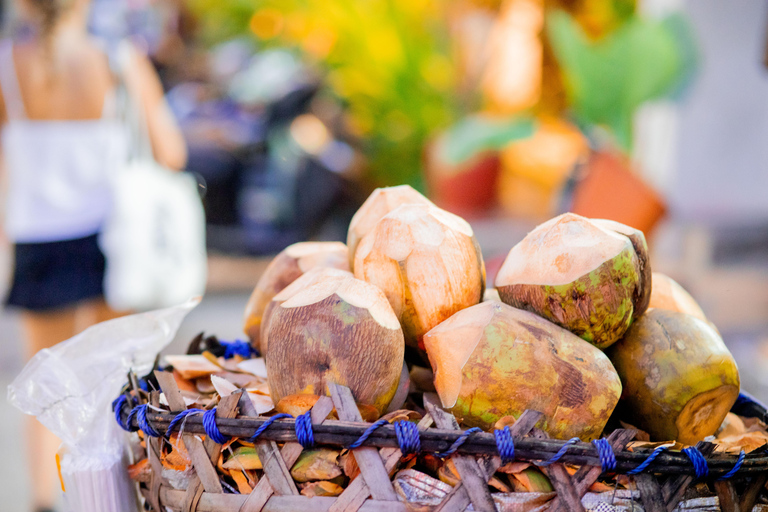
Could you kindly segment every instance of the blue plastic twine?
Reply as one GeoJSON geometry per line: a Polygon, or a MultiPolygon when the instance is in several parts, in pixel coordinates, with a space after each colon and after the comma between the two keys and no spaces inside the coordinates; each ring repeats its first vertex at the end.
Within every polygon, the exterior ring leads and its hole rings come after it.
{"type": "Polygon", "coordinates": [[[603,473],[614,471],[617,463],[614,451],[609,442],[605,439],[597,439],[592,441],[593,447],[594,445],[599,455],[599,456],[603,473]]]}
{"type": "Polygon", "coordinates": [[[348,446],[348,449],[354,449],[360,447],[368,438],[374,431],[382,426],[389,424],[387,420],[380,419],[368,427],[360,437],[354,442],[348,446]]]}
{"type": "Polygon", "coordinates": [[[737,461],[734,466],[729,472],[718,478],[718,480],[726,480],[734,476],[739,470],[744,461],[745,457],[745,451],[741,450],[737,461]]]}
{"type": "Polygon", "coordinates": [[[149,423],[146,417],[147,412],[148,404],[143,404],[134,409],[137,411],[136,415],[138,427],[146,434],[152,437],[161,437],[161,434],[154,429],[149,423]]]}
{"type": "Polygon", "coordinates": [[[255,349],[247,342],[241,340],[237,340],[230,342],[219,340],[220,345],[225,348],[224,359],[232,359],[235,355],[239,355],[244,358],[247,359],[256,354],[255,349]]]}
{"type": "Polygon", "coordinates": [[[305,448],[312,448],[315,444],[310,413],[308,410],[307,412],[297,417],[295,421],[295,430],[298,441],[305,448]]]}
{"type": "Polygon", "coordinates": [[[580,438],[574,437],[565,442],[565,443],[553,457],[547,461],[535,463],[537,466],[546,467],[552,464],[557,462],[567,451],[570,446],[576,443],[580,442],[580,438]]]}
{"type": "Polygon", "coordinates": [[[394,423],[395,431],[399,447],[401,451],[404,455],[415,454],[421,452],[421,446],[418,428],[416,424],[406,420],[399,420],[394,423]]]}
{"type": "Polygon", "coordinates": [[[457,451],[458,448],[467,440],[469,436],[476,432],[480,432],[483,430],[477,427],[473,427],[463,432],[445,452],[438,452],[433,455],[440,458],[445,458],[450,456],[457,451]]]}
{"type": "Polygon", "coordinates": [[[634,469],[627,472],[627,474],[632,475],[638,474],[645,470],[655,459],[660,453],[668,449],[670,445],[661,445],[654,449],[652,453],[639,465],[634,469]]]}
{"type": "Polygon", "coordinates": [[[508,426],[506,426],[502,429],[498,430],[494,430],[494,435],[498,452],[500,456],[503,465],[514,461],[514,452],[515,454],[514,442],[508,426]]]}
{"type": "Polygon", "coordinates": [[[258,437],[274,422],[280,419],[287,418],[294,418],[289,414],[281,413],[267,419],[255,432],[248,440],[250,442],[255,443],[258,437]]]}
{"type": "MultiPolygon", "coordinates": [[[[131,427],[131,423],[130,418],[125,422],[122,421],[122,410],[128,401],[127,395],[121,395],[113,402],[113,406],[116,420],[119,426],[124,430],[128,432],[134,432],[138,430],[137,428],[131,427]]],[[[131,399],[131,405],[135,406],[137,401],[133,396],[131,399]]],[[[133,417],[131,417],[129,412],[129,418],[133,417]]]]}
{"type": "Polygon", "coordinates": [[[708,476],[709,472],[708,466],[705,458],[697,448],[693,447],[689,447],[682,450],[688,457],[691,461],[693,465],[695,471],[696,477],[700,479],[704,478],[708,476]]]}
{"type": "Polygon", "coordinates": [[[224,444],[230,440],[230,436],[224,436],[220,431],[216,423],[216,416],[217,406],[212,409],[207,411],[203,415],[203,425],[206,435],[212,439],[218,444],[224,444]]]}
{"type": "Polygon", "coordinates": [[[170,438],[172,432],[176,426],[184,420],[187,416],[192,415],[203,414],[205,411],[201,409],[194,408],[192,409],[184,410],[175,416],[171,421],[164,436],[170,438]]]}

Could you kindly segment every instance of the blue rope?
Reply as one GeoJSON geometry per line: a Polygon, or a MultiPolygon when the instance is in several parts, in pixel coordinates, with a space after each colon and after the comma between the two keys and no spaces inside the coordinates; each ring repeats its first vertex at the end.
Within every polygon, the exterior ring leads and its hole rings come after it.
{"type": "Polygon", "coordinates": [[[295,430],[298,441],[305,448],[312,448],[315,444],[310,413],[312,411],[307,411],[307,412],[297,417],[295,421],[295,430]]]}
{"type": "MultiPolygon", "coordinates": [[[[122,421],[122,413],[123,407],[127,404],[128,400],[127,395],[120,395],[112,404],[114,411],[116,420],[119,426],[124,430],[128,432],[135,432],[138,428],[131,427],[131,422],[129,418],[126,423],[122,421]]],[[[137,401],[135,397],[131,397],[131,404],[129,405],[136,406],[137,401]]]]}
{"type": "Polygon", "coordinates": [[[705,458],[697,448],[693,447],[689,447],[682,450],[688,457],[691,461],[693,465],[697,478],[701,479],[707,477],[709,473],[708,465],[705,458]]]}
{"type": "Polygon", "coordinates": [[[212,439],[218,444],[224,444],[231,438],[223,435],[220,431],[216,423],[216,416],[217,406],[212,409],[207,411],[203,415],[203,425],[206,435],[212,439]]]}
{"type": "Polygon", "coordinates": [[[744,461],[745,457],[745,451],[741,450],[737,461],[734,466],[729,472],[718,478],[718,480],[725,480],[729,479],[735,475],[739,470],[744,461]]]}
{"type": "Polygon", "coordinates": [[[506,426],[502,429],[498,430],[494,430],[494,436],[496,441],[497,449],[503,465],[514,461],[514,456],[515,450],[512,436],[508,426],[506,426]]]}
{"type": "Polygon", "coordinates": [[[201,414],[205,412],[201,409],[194,408],[192,409],[185,410],[176,415],[171,421],[166,431],[165,436],[170,438],[172,432],[176,426],[184,420],[187,416],[201,414]]]}
{"type": "Polygon", "coordinates": [[[668,449],[670,445],[662,445],[655,448],[651,454],[639,465],[635,468],[627,472],[627,474],[632,475],[638,474],[645,470],[655,459],[660,453],[668,449]]]}
{"type": "Polygon", "coordinates": [[[255,432],[248,440],[250,442],[255,443],[257,439],[274,421],[285,418],[293,418],[291,414],[281,413],[267,419],[255,432]]]}
{"type": "Polygon", "coordinates": [[[593,446],[595,446],[599,456],[603,473],[614,471],[617,463],[614,451],[611,445],[605,438],[601,439],[597,439],[592,441],[593,446]]]}
{"type": "Polygon", "coordinates": [[[368,438],[374,431],[382,426],[389,424],[387,420],[380,419],[368,427],[360,437],[354,442],[348,446],[348,449],[354,449],[360,447],[368,438]]]}
{"type": "Polygon", "coordinates": [[[247,342],[241,340],[237,340],[230,342],[219,340],[220,345],[225,348],[224,359],[232,359],[236,354],[246,359],[250,358],[257,353],[254,348],[247,342]]]}
{"type": "Polygon", "coordinates": [[[433,455],[439,458],[445,458],[450,456],[457,451],[457,450],[468,438],[468,437],[474,433],[483,431],[477,427],[473,427],[463,432],[445,452],[438,452],[433,455]]]}
{"type": "Polygon", "coordinates": [[[139,430],[141,428],[137,427],[133,427],[132,425],[132,421],[137,414],[138,412],[138,407],[134,407],[134,408],[130,410],[128,415],[126,419],[126,423],[130,428],[129,432],[135,432],[139,430]]]}
{"type": "Polygon", "coordinates": [[[421,446],[418,428],[416,424],[406,420],[399,420],[394,423],[395,431],[399,447],[401,451],[404,455],[415,454],[421,452],[421,446]]]}
{"type": "Polygon", "coordinates": [[[137,423],[140,429],[146,434],[153,437],[161,437],[161,434],[154,429],[149,423],[146,417],[147,412],[148,404],[143,404],[138,406],[135,410],[137,410],[136,416],[137,418],[137,423]]]}
{"type": "Polygon", "coordinates": [[[565,442],[565,443],[553,457],[547,461],[535,463],[537,466],[546,467],[552,464],[557,462],[566,452],[570,446],[576,443],[580,442],[580,438],[574,437],[565,442]]]}

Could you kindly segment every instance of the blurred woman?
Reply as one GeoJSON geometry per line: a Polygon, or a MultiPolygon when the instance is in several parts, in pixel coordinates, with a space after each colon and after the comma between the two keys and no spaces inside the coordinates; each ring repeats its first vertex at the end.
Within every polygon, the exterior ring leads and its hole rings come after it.
{"type": "MultiPolygon", "coordinates": [[[[14,245],[14,273],[7,304],[20,309],[28,356],[69,338],[94,323],[118,316],[103,299],[104,257],[97,244],[97,234],[110,206],[108,177],[111,167],[125,161],[128,145],[127,131],[117,115],[115,105],[116,78],[106,52],[86,31],[88,0],[22,0],[18,8],[36,29],[24,40],[0,42],[0,117],[6,193],[4,219],[6,234],[14,245]]],[[[122,73],[136,104],[142,107],[157,162],[177,170],[186,164],[186,148],[176,123],[164,102],[161,84],[148,59],[137,51],[131,50],[122,73]]],[[[35,420],[28,432],[30,439],[28,461],[34,475],[31,481],[35,510],[50,510],[56,498],[55,453],[58,441],[35,420]]]]}

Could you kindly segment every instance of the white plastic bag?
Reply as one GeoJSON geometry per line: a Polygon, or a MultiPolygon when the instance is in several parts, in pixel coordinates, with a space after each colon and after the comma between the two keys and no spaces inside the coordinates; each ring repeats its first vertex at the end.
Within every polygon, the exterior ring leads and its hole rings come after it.
{"type": "Polygon", "coordinates": [[[66,502],[77,512],[122,512],[135,511],[135,495],[130,485],[122,459],[126,434],[118,428],[110,403],[118,396],[130,370],[140,376],[149,372],[158,353],[171,342],[186,314],[199,303],[199,299],[193,299],[180,306],[123,317],[98,324],[70,339],[36,354],[8,388],[8,401],[25,413],[36,416],[39,421],[62,440],[66,453],[62,461],[66,502]]]}

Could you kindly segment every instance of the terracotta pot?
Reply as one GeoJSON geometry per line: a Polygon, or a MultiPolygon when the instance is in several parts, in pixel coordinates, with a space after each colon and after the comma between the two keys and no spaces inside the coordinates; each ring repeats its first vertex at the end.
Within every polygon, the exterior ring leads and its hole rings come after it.
{"type": "Polygon", "coordinates": [[[665,201],[656,191],[631,170],[629,163],[623,156],[605,152],[596,152],[591,155],[586,167],[584,177],[576,183],[574,190],[571,211],[585,217],[610,219],[633,227],[649,234],[666,211],[665,201]]]}

